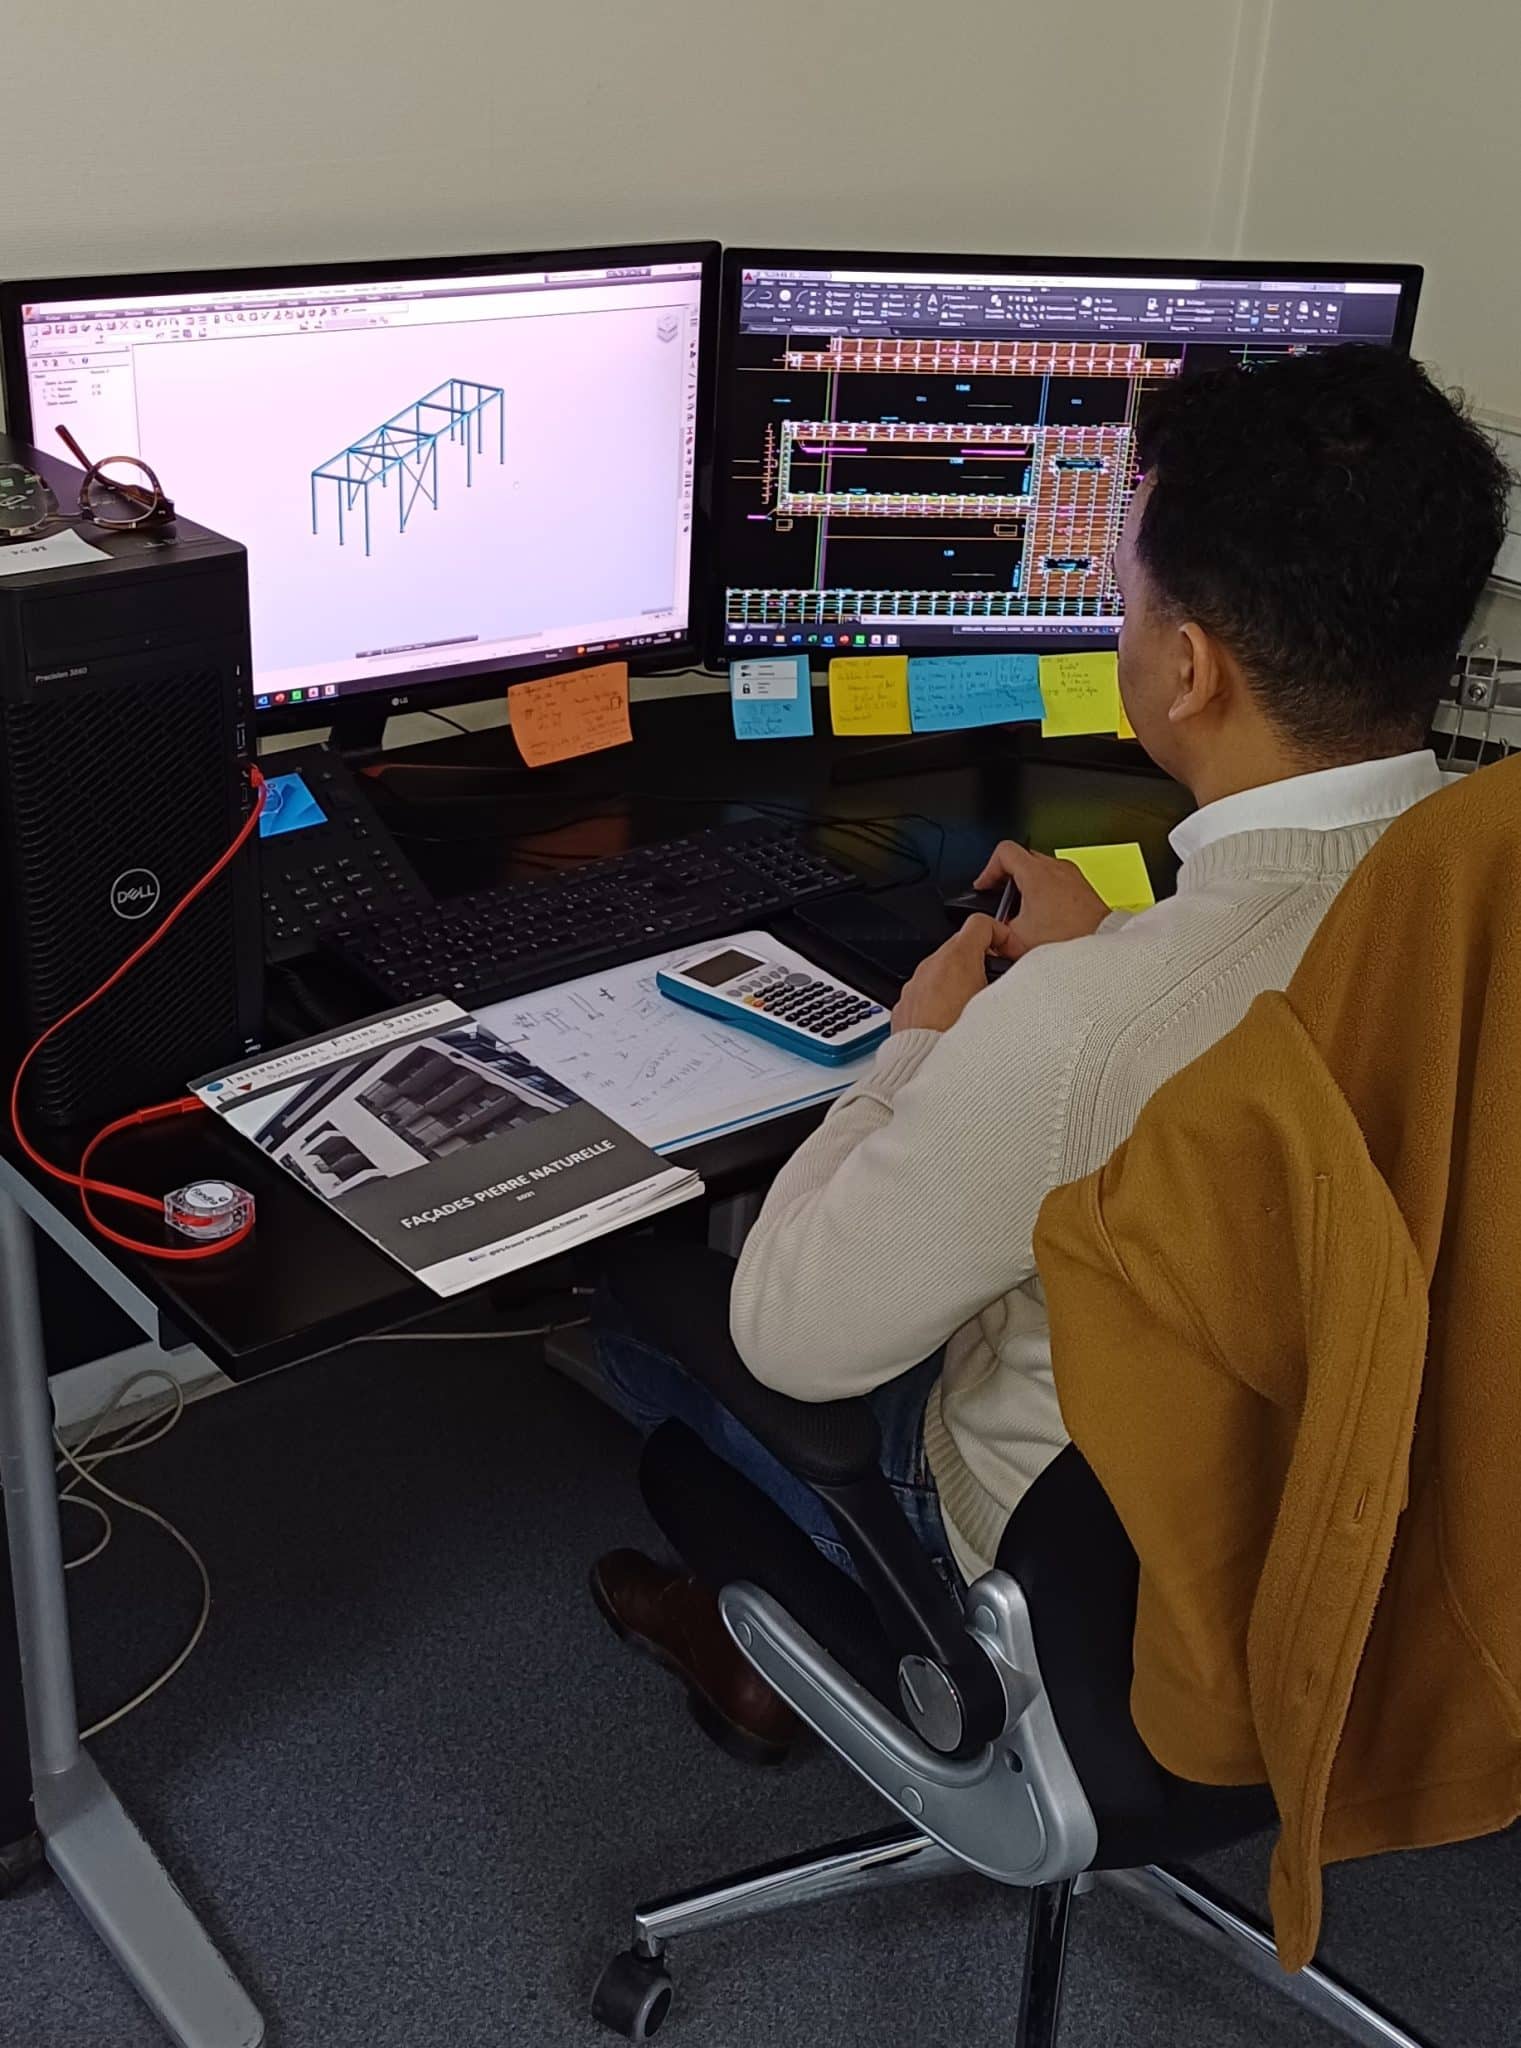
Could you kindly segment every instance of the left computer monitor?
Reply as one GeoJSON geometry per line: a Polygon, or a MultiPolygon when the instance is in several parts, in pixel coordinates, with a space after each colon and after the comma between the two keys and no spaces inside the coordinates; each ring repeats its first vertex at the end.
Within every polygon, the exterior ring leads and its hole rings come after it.
{"type": "Polygon", "coordinates": [[[292,727],[360,708],[382,711],[469,697],[580,662],[624,657],[637,666],[672,666],[697,650],[706,562],[703,479],[716,311],[718,245],[695,243],[489,258],[33,281],[0,286],[0,329],[12,432],[67,461],[57,430],[65,426],[91,461],[125,453],[149,462],[181,512],[245,543],[249,557],[256,702],[262,723],[292,727]]]}

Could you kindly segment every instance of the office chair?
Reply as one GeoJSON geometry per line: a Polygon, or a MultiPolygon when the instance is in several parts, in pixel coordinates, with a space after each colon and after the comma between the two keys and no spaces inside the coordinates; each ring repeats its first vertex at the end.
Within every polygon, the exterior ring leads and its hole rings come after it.
{"type": "Polygon", "coordinates": [[[1414,2036],[1318,1967],[1285,1974],[1267,1932],[1176,1864],[1246,1838],[1276,1819],[1267,1787],[1217,1788],[1188,1783],[1160,1768],[1142,1742],[1128,1712],[1139,1563],[1107,1496],[1075,1446],[1059,1454],[1009,1520],[994,1569],[967,1590],[962,1608],[915,1538],[878,1466],[879,1428],[864,1400],[804,1405],[759,1386],[733,1351],[719,1345],[701,1372],[726,1407],[825,1501],[857,1568],[860,1586],[830,1564],[766,1496],[717,1458],[686,1426],[668,1421],[648,1439],[640,1486],[658,1525],[695,1572],[718,1587],[725,1625],[749,1659],[819,1735],[902,1815],[903,1825],[639,1906],[630,1947],[609,1962],[594,1994],[593,2016],[632,2041],[648,2040],[667,2018],[674,1997],[666,1944],[690,1933],[867,1888],[970,1870],[1030,1894],[1015,2048],[1054,2048],[1072,1899],[1098,1880],[1116,1888],[1155,1915],[1225,1951],[1251,1973],[1364,2048],[1425,2048],[1414,2036]]]}

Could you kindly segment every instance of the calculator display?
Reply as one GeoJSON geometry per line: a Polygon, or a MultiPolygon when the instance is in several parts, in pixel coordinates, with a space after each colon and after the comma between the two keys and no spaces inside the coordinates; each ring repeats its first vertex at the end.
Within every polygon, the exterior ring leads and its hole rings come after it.
{"type": "Polygon", "coordinates": [[[736,950],[731,949],[682,968],[682,972],[689,978],[709,987],[716,987],[762,965],[762,961],[736,950]]]}

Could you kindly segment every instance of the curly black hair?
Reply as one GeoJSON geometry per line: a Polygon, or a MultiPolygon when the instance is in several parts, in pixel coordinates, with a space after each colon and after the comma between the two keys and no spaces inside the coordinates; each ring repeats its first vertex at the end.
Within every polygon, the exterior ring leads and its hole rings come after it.
{"type": "Polygon", "coordinates": [[[1321,759],[1424,738],[1465,629],[1504,537],[1510,476],[1489,438],[1416,362],[1393,351],[1348,345],[1313,354],[1274,358],[1244,372],[1233,366],[1186,374],[1148,399],[1137,427],[1138,466],[1152,484],[1137,537],[1137,554],[1168,613],[1195,621],[1232,651],[1277,727],[1293,742],[1321,759]]]}

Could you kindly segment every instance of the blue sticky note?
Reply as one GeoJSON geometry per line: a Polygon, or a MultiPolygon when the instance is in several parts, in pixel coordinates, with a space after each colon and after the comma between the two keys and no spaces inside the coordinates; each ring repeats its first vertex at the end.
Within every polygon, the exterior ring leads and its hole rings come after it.
{"type": "Polygon", "coordinates": [[[936,658],[909,658],[909,693],[912,727],[915,732],[960,730],[1042,718],[1044,708],[1039,683],[1037,658],[1032,655],[992,654],[936,658]]]}
{"type": "Polygon", "coordinates": [[[743,741],[809,736],[814,732],[810,668],[806,654],[736,660],[730,663],[731,704],[735,736],[743,741]]]}

